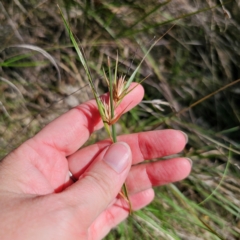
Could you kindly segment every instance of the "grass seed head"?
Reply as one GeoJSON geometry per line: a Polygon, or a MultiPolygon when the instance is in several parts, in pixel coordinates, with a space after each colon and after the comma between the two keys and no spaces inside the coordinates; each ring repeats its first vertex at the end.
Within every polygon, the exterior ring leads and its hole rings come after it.
{"type": "MultiPolygon", "coordinates": [[[[108,103],[105,101],[102,102],[103,116],[104,114],[103,118],[103,122],[107,124],[109,126],[113,125],[114,124],[119,120],[121,116],[124,112],[128,106],[124,109],[117,115],[114,114],[114,115],[113,119],[111,113],[110,101],[109,99],[108,103]]],[[[115,104],[114,108],[114,110],[116,106],[115,104]]]]}
{"type": "Polygon", "coordinates": [[[116,82],[116,83],[113,84],[113,98],[115,103],[116,101],[116,103],[123,98],[126,94],[127,89],[125,87],[126,83],[125,78],[125,76],[121,76],[116,82]]]}
{"type": "Polygon", "coordinates": [[[108,103],[105,101],[101,102],[103,103],[103,111],[104,117],[103,121],[107,123],[108,125],[112,125],[110,124],[111,120],[111,110],[110,105],[110,101],[109,99],[108,103]]]}

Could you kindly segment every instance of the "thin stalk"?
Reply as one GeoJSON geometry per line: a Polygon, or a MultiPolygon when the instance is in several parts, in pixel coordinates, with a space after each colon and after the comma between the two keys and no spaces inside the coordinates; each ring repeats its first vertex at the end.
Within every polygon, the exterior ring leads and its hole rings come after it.
{"type": "Polygon", "coordinates": [[[115,67],[114,81],[115,86],[117,82],[117,77],[118,63],[118,53],[117,51],[117,55],[115,67]]]}
{"type": "MultiPolygon", "coordinates": [[[[109,84],[110,100],[110,105],[111,115],[111,119],[114,119],[114,108],[113,91],[113,83],[112,78],[111,65],[109,57],[108,58],[109,77],[109,84]]],[[[113,123],[111,127],[112,129],[112,139],[114,143],[117,142],[116,133],[115,123],[114,125],[113,123]]]]}
{"type": "MultiPolygon", "coordinates": [[[[114,107],[113,90],[113,80],[115,85],[117,81],[117,75],[118,57],[116,61],[115,69],[114,80],[112,77],[111,65],[109,57],[108,56],[108,60],[109,76],[109,83],[110,101],[111,119],[114,119],[114,107]]],[[[122,187],[122,192],[124,199],[125,197],[129,205],[130,213],[131,214],[132,212],[132,207],[131,202],[129,198],[128,192],[125,182],[122,187]]],[[[112,124],[112,139],[114,143],[117,142],[117,136],[116,131],[115,124],[112,124]]]]}
{"type": "Polygon", "coordinates": [[[131,201],[130,201],[128,192],[127,187],[125,182],[122,187],[122,191],[125,198],[126,198],[129,205],[129,213],[131,216],[132,212],[132,206],[131,201]]]}

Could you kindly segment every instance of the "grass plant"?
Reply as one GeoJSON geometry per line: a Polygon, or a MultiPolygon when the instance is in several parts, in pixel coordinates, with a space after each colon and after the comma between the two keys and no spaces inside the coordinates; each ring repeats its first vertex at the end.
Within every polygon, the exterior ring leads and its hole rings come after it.
{"type": "MultiPolygon", "coordinates": [[[[108,76],[107,78],[104,68],[103,70],[104,78],[107,83],[109,92],[109,100],[104,100],[100,98],[98,93],[94,85],[92,77],[86,59],[85,59],[83,50],[81,51],[73,34],[68,23],[67,22],[60,7],[58,6],[65,26],[69,34],[72,43],[85,70],[88,80],[91,89],[97,104],[99,112],[103,122],[105,129],[107,132],[113,143],[117,142],[117,138],[115,124],[119,119],[125,110],[125,109],[117,116],[115,115],[115,111],[118,106],[122,100],[132,89],[130,91],[130,85],[134,79],[141,66],[142,62],[144,61],[148,54],[151,50],[159,41],[165,34],[155,41],[151,46],[146,52],[145,55],[140,62],[133,73],[132,73],[127,81],[125,81],[125,76],[118,77],[118,54],[117,57],[114,72],[112,74],[111,62],[108,56],[108,76]]],[[[125,183],[122,188],[122,192],[120,193],[129,204],[129,208],[130,214],[132,211],[131,202],[129,198],[127,188],[125,183]]],[[[171,30],[170,28],[167,32],[171,30]]]]}

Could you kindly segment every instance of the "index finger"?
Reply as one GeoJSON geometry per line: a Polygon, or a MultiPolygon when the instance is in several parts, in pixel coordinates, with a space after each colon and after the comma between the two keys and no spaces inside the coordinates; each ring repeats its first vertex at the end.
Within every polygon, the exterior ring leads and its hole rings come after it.
{"type": "MultiPolygon", "coordinates": [[[[132,153],[132,161],[133,165],[137,164],[145,160],[149,160],[162,157],[169,156],[181,152],[184,148],[187,141],[185,134],[181,131],[177,130],[167,129],[165,130],[160,130],[144,132],[137,133],[119,136],[117,139],[118,141],[125,142],[130,146],[132,153]]],[[[112,143],[108,140],[104,140],[97,143],[83,148],[76,152],[72,155],[68,157],[69,167],[72,174],[77,178],[86,170],[91,163],[99,154],[103,154],[103,150],[112,143]]]]}
{"type": "MultiPolygon", "coordinates": [[[[71,154],[78,150],[87,140],[93,131],[100,129],[103,125],[95,100],[91,100],[72,109],[66,113],[62,115],[42,129],[38,134],[33,137],[35,144],[44,144],[53,148],[61,152],[66,156],[71,154]]],[[[132,108],[136,106],[142,99],[144,94],[144,90],[142,86],[136,83],[132,83],[131,88],[135,88],[125,96],[121,103],[116,110],[116,114],[121,113],[124,109],[124,112],[128,111],[132,108]]]]}

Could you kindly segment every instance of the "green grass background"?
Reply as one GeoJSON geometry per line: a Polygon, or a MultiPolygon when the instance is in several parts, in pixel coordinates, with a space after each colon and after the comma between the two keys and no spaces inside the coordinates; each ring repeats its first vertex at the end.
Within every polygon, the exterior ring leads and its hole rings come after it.
{"type": "MultiPolygon", "coordinates": [[[[0,158],[4,157],[11,150],[36,133],[49,122],[72,107],[91,98],[91,91],[87,84],[87,77],[71,44],[57,7],[59,3],[73,31],[84,51],[96,86],[101,93],[107,90],[101,71],[102,67],[107,67],[107,55],[114,61],[119,54],[119,74],[131,75],[152,43],[174,25],[173,29],[158,42],[144,62],[136,77],[137,82],[149,75],[143,84],[146,94],[143,102],[129,113],[123,116],[117,127],[119,134],[158,129],[174,128],[184,131],[189,135],[189,143],[180,155],[190,157],[193,161],[193,170],[190,176],[184,181],[155,189],[156,197],[153,203],[144,209],[136,213],[108,235],[105,239],[228,239],[240,239],[240,126],[240,83],[237,82],[240,77],[240,1],[194,0],[159,1],[155,0],[131,1],[110,1],[99,0],[83,1],[79,0],[45,1],[11,0],[13,1],[0,1],[0,158]]],[[[104,130],[93,134],[88,144],[106,137],[104,130]]]]}

